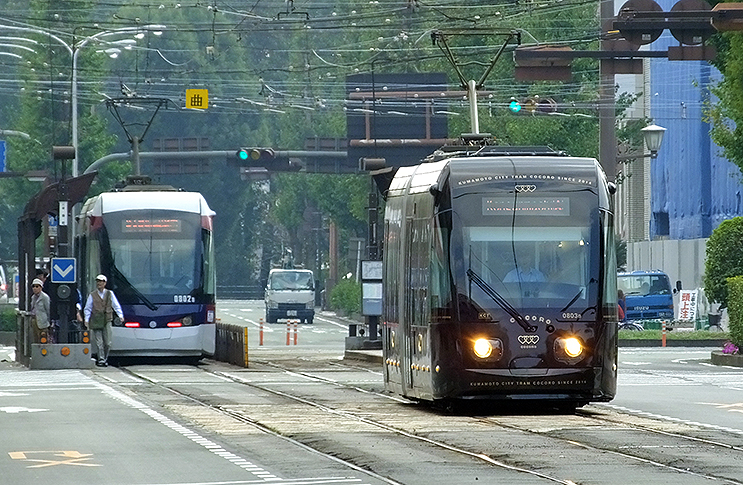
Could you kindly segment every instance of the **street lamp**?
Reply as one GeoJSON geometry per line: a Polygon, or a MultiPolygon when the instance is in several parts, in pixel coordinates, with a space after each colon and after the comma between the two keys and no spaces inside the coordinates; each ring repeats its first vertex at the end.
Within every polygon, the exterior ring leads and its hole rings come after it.
{"type": "Polygon", "coordinates": [[[85,38],[78,42],[69,43],[49,31],[39,28],[4,25],[0,25],[0,30],[10,30],[22,32],[29,32],[47,36],[61,45],[66,49],[72,58],[71,108],[72,134],[72,145],[75,149],[76,154],[72,164],[72,177],[77,177],[79,173],[77,153],[78,153],[78,113],[77,90],[77,69],[78,55],[81,49],[91,41],[97,41],[105,44],[124,45],[130,42],[124,40],[124,42],[118,41],[108,42],[101,38],[108,36],[120,34],[139,34],[143,32],[149,31],[156,35],[161,35],[166,26],[162,25],[153,24],[133,27],[125,27],[103,31],[85,38]]]}
{"type": "MultiPolygon", "coordinates": [[[[72,165],[72,176],[77,177],[79,173],[78,166],[78,114],[77,91],[77,71],[78,54],[83,47],[90,42],[95,40],[99,40],[103,37],[120,34],[131,33],[138,34],[144,31],[152,31],[157,35],[161,34],[165,26],[161,25],[147,25],[135,27],[125,27],[102,32],[89,36],[72,46],[72,112],[71,116],[72,122],[72,145],[77,150],[72,165]]],[[[103,41],[107,44],[121,45],[127,43],[121,41],[107,42],[103,41]]]]}
{"type": "Polygon", "coordinates": [[[657,154],[660,148],[666,128],[653,124],[640,130],[643,134],[646,145],[651,154],[651,158],[653,159],[657,158],[657,154]]]}

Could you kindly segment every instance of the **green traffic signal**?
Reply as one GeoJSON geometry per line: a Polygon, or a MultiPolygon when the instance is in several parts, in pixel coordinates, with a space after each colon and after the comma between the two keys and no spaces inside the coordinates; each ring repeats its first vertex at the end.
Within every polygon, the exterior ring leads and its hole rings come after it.
{"type": "Polygon", "coordinates": [[[513,98],[511,98],[509,105],[509,111],[513,113],[518,113],[520,112],[522,108],[521,104],[517,99],[513,98]]]}
{"type": "Polygon", "coordinates": [[[247,150],[243,148],[238,150],[236,154],[239,159],[244,161],[248,160],[249,156],[248,148],[247,150]]]}

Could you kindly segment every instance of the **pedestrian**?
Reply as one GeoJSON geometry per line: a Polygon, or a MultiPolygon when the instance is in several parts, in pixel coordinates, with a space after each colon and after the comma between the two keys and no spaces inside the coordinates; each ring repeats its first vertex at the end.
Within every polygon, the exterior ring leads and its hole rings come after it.
{"type": "Polygon", "coordinates": [[[51,305],[51,309],[49,312],[49,327],[47,331],[49,342],[53,344],[59,343],[58,335],[59,333],[59,314],[57,311],[57,295],[52,286],[52,280],[49,276],[49,272],[43,268],[36,268],[36,277],[45,283],[40,289],[49,296],[49,304],[51,305]]]}
{"type": "Polygon", "coordinates": [[[625,321],[626,317],[626,301],[624,293],[620,288],[618,291],[619,320],[620,321],[625,321]]]}
{"type": "Polygon", "coordinates": [[[51,343],[48,334],[50,327],[50,298],[47,294],[43,292],[43,281],[37,278],[32,281],[32,288],[33,294],[31,297],[31,304],[30,309],[32,316],[32,326],[34,334],[34,341],[38,343],[42,343],[42,334],[47,331],[47,339],[46,343],[51,343]]]}
{"type": "Polygon", "coordinates": [[[96,365],[100,367],[107,367],[107,359],[110,349],[112,341],[112,323],[114,312],[123,322],[123,313],[120,305],[113,291],[106,289],[107,279],[105,275],[99,274],[96,278],[96,290],[92,291],[88,297],[84,310],[84,316],[86,327],[92,330],[93,336],[97,346],[98,350],[96,365]]]}

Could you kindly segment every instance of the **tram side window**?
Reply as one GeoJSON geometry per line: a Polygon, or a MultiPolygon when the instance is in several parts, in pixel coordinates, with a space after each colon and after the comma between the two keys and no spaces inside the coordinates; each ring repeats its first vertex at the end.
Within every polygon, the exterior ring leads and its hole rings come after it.
{"type": "Polygon", "coordinates": [[[385,264],[383,304],[385,318],[390,322],[399,322],[399,306],[398,302],[399,290],[399,256],[401,249],[399,242],[400,227],[398,222],[394,221],[390,222],[388,220],[385,224],[385,264]]]}
{"type": "Polygon", "coordinates": [[[203,276],[204,280],[203,285],[203,290],[205,294],[214,294],[216,289],[216,282],[215,271],[211,270],[215,267],[215,256],[213,248],[213,240],[212,233],[202,228],[202,243],[203,245],[201,254],[203,269],[203,276]]]}
{"type": "Polygon", "coordinates": [[[87,260],[90,264],[87,268],[87,273],[85,276],[90,279],[88,288],[96,288],[93,279],[97,275],[103,273],[100,262],[101,262],[101,245],[99,240],[95,238],[89,238],[87,246],[87,260]]]}
{"type": "Polygon", "coordinates": [[[616,311],[618,303],[618,299],[617,278],[613,277],[616,273],[617,263],[615,248],[615,240],[613,222],[613,214],[609,212],[602,212],[602,227],[604,239],[604,253],[607,257],[603,258],[604,266],[604,297],[607,310],[611,313],[616,311]]]}
{"type": "Polygon", "coordinates": [[[413,223],[411,262],[411,280],[408,287],[413,291],[408,293],[414,300],[412,303],[413,314],[411,315],[413,323],[417,325],[425,325],[429,321],[428,300],[428,281],[430,262],[429,258],[428,243],[429,238],[428,231],[428,221],[424,219],[415,219],[413,223]]]}
{"type": "Polygon", "coordinates": [[[438,217],[434,221],[434,226],[431,239],[430,258],[430,299],[431,297],[430,305],[434,320],[438,317],[449,317],[452,300],[451,281],[451,275],[449,266],[447,263],[447,256],[449,253],[450,229],[440,226],[438,217]]]}

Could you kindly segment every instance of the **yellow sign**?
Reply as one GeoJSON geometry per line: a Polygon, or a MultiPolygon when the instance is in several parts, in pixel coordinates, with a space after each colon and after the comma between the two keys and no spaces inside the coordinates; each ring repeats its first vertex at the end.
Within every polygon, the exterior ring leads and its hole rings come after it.
{"type": "Polygon", "coordinates": [[[208,89],[186,89],[186,109],[208,109],[208,89]]]}

